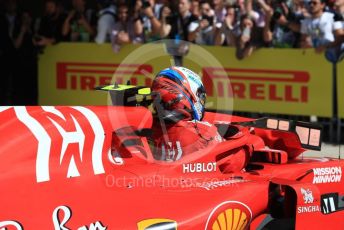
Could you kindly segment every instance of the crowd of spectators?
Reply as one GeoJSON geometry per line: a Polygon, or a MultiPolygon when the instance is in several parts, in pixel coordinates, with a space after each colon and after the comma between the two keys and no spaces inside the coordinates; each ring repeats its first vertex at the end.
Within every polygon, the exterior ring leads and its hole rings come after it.
{"type": "Polygon", "coordinates": [[[236,47],[236,56],[240,59],[250,56],[258,48],[264,47],[279,48],[314,48],[316,52],[321,53],[325,51],[336,58],[339,54],[344,37],[344,0],[193,0],[179,0],[175,1],[163,0],[95,0],[97,7],[90,8],[85,0],[71,0],[71,6],[67,7],[63,0],[45,0],[44,12],[35,19],[29,11],[21,11],[16,0],[4,0],[0,20],[1,31],[0,42],[1,46],[0,50],[1,60],[5,67],[2,71],[6,76],[0,87],[0,104],[35,104],[35,95],[27,96],[25,92],[36,92],[37,82],[37,55],[45,46],[55,44],[59,42],[95,42],[99,44],[111,42],[114,52],[118,52],[123,44],[134,43],[142,43],[165,39],[183,40],[202,45],[229,46],[236,47]],[[10,99],[8,95],[16,95],[10,99]],[[16,97],[20,98],[18,103],[16,97]]]}

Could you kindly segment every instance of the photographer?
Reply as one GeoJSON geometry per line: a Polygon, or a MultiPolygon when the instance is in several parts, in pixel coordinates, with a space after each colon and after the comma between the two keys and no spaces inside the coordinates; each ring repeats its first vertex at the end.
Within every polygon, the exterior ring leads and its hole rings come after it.
{"type": "Polygon", "coordinates": [[[215,42],[214,40],[215,45],[235,46],[235,38],[240,32],[239,18],[240,16],[240,10],[239,6],[235,5],[225,5],[226,13],[224,20],[221,24],[221,27],[217,28],[216,27],[215,34],[215,42]]]}
{"type": "Polygon", "coordinates": [[[266,17],[266,25],[264,28],[264,40],[271,46],[278,48],[295,48],[298,46],[299,36],[300,38],[299,29],[299,20],[291,11],[283,0],[280,0],[272,2],[271,7],[266,4],[264,0],[257,0],[262,7],[265,13],[266,17]]]}
{"type": "Polygon", "coordinates": [[[191,23],[192,22],[198,20],[198,18],[190,12],[191,6],[191,0],[179,0],[178,3],[178,14],[172,14],[170,19],[171,29],[169,36],[172,39],[180,40],[184,40],[187,41],[188,39],[188,28],[191,23]]]}
{"type": "Polygon", "coordinates": [[[160,26],[161,28],[160,15],[160,11],[162,7],[162,4],[158,4],[153,0],[136,0],[133,17],[136,19],[140,19],[142,21],[144,34],[145,36],[145,41],[148,42],[152,40],[156,40],[159,36],[160,26]]]}
{"type": "Polygon", "coordinates": [[[264,43],[265,42],[261,41],[259,31],[255,23],[255,20],[245,13],[244,15],[241,15],[240,20],[240,30],[239,35],[236,39],[236,56],[238,59],[242,59],[248,57],[252,55],[253,51],[260,47],[264,47],[264,43]]]}
{"type": "Polygon", "coordinates": [[[191,22],[188,29],[189,34],[188,35],[188,41],[193,42],[200,45],[213,45],[214,43],[214,12],[211,7],[209,3],[206,1],[202,1],[201,3],[200,1],[200,6],[201,18],[197,21],[191,22]]]}
{"type": "Polygon", "coordinates": [[[87,42],[91,41],[95,33],[95,26],[97,21],[94,11],[90,10],[86,10],[85,5],[85,0],[72,0],[73,9],[68,13],[68,15],[64,22],[62,30],[62,34],[66,40],[73,41],[78,41],[87,42]]]}

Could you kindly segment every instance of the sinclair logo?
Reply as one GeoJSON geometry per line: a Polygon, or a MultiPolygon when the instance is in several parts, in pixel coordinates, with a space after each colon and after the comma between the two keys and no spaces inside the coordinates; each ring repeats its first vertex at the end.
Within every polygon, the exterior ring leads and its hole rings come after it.
{"type": "Polygon", "coordinates": [[[209,96],[224,97],[232,97],[238,99],[263,100],[308,103],[308,83],[310,79],[309,73],[302,71],[278,70],[243,69],[231,68],[205,67],[207,68],[203,68],[203,82],[207,88],[207,93],[209,96]]]}
{"type": "Polygon", "coordinates": [[[113,64],[95,63],[91,63],[61,62],[57,64],[57,79],[56,83],[57,89],[68,90],[93,90],[97,86],[111,84],[114,79],[118,84],[126,83],[129,79],[132,85],[151,85],[151,78],[148,76],[151,76],[153,72],[153,69],[151,65],[141,64],[113,64]]]}

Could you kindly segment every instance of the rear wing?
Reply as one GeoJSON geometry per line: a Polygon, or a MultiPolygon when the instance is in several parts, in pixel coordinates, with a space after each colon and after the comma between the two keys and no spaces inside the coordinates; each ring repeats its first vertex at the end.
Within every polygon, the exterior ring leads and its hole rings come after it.
{"type": "Polygon", "coordinates": [[[288,120],[271,118],[262,118],[256,120],[244,122],[240,122],[230,123],[233,125],[238,125],[250,127],[255,127],[257,128],[273,130],[289,132],[296,134],[298,137],[302,147],[306,149],[321,151],[322,135],[322,127],[321,125],[308,122],[304,122],[288,120]]]}

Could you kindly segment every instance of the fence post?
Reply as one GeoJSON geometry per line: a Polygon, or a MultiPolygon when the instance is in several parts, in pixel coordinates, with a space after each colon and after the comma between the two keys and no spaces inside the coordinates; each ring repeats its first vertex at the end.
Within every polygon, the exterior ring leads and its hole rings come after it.
{"type": "Polygon", "coordinates": [[[331,48],[327,50],[326,49],[325,55],[326,59],[330,62],[332,63],[332,116],[330,124],[330,141],[333,143],[340,144],[341,132],[341,124],[340,119],[338,116],[338,95],[337,74],[337,64],[339,60],[339,54],[337,48],[331,48]],[[333,130],[336,125],[336,131],[333,130]],[[335,139],[334,138],[335,135],[335,139]]]}
{"type": "Polygon", "coordinates": [[[336,125],[337,129],[335,133],[336,133],[335,143],[338,144],[340,144],[340,138],[341,134],[340,132],[341,128],[340,119],[338,116],[338,94],[337,75],[337,62],[336,62],[332,64],[333,66],[332,70],[333,70],[333,92],[333,119],[332,117],[334,125],[336,125]]]}

